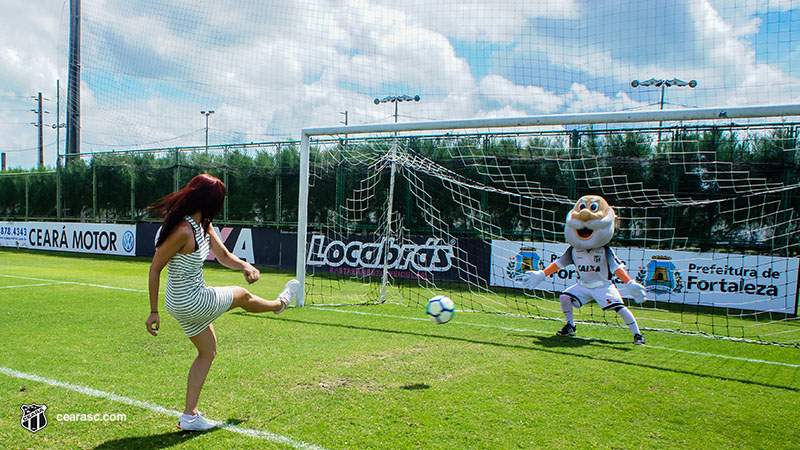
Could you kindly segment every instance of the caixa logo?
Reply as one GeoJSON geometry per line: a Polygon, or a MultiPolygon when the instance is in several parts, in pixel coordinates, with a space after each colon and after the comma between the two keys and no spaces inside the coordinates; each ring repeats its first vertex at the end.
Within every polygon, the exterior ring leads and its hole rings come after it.
{"type": "Polygon", "coordinates": [[[388,268],[395,270],[412,270],[434,272],[445,272],[451,269],[454,252],[453,246],[445,244],[441,239],[430,238],[423,244],[405,243],[401,245],[396,243],[393,239],[385,239],[375,242],[328,240],[324,235],[313,235],[309,244],[309,248],[306,264],[313,266],[325,266],[334,267],[347,266],[359,268],[379,268],[384,266],[384,248],[388,251],[388,268]]]}

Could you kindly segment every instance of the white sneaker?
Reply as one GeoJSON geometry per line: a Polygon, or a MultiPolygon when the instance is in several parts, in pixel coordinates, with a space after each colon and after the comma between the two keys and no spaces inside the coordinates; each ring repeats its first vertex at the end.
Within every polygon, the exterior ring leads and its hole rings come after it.
{"type": "Polygon", "coordinates": [[[277,298],[282,304],[281,308],[277,311],[274,311],[275,314],[279,314],[283,312],[294,300],[302,287],[301,283],[298,280],[294,279],[286,283],[285,287],[277,298]]]}
{"type": "Polygon", "coordinates": [[[213,423],[207,420],[199,413],[192,419],[186,419],[187,415],[181,415],[178,422],[178,428],[184,431],[202,431],[210,429],[216,427],[216,423],[213,423]]]}

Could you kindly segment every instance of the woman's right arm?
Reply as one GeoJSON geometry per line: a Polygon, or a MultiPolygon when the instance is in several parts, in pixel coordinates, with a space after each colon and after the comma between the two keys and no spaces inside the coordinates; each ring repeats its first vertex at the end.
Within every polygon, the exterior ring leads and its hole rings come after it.
{"type": "Polygon", "coordinates": [[[157,247],[149,270],[148,283],[150,303],[150,314],[146,322],[147,331],[152,335],[156,336],[160,326],[160,318],[158,310],[158,305],[160,281],[160,275],[163,269],[172,257],[183,249],[190,239],[194,239],[191,229],[187,224],[181,224],[174,229],[161,245],[157,247]]]}

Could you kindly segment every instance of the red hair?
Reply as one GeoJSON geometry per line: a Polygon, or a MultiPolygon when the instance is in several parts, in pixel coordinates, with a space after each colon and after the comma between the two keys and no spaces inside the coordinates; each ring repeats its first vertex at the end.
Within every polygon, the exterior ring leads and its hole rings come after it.
{"type": "Polygon", "coordinates": [[[220,179],[208,174],[198,174],[184,188],[176,192],[166,195],[147,208],[157,217],[165,219],[156,246],[160,246],[185,216],[194,214],[198,211],[202,213],[200,226],[206,233],[212,221],[223,207],[226,193],[226,186],[220,179]]]}

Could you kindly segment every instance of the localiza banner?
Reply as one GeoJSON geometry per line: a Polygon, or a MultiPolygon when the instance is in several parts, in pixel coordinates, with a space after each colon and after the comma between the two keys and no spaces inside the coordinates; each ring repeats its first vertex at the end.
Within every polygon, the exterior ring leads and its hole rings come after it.
{"type": "MultiPolygon", "coordinates": [[[[665,302],[792,314],[797,314],[798,275],[800,259],[795,258],[725,253],[705,253],[685,251],[670,251],[633,248],[613,247],[618,258],[624,262],[630,275],[647,288],[647,299],[665,302]]],[[[562,255],[569,246],[565,244],[492,241],[492,272],[491,285],[523,288],[519,278],[526,270],[541,270],[562,255]]],[[[577,271],[573,266],[569,266],[546,278],[537,288],[554,292],[561,292],[578,281],[577,271]]]]}
{"type": "Polygon", "coordinates": [[[129,225],[59,222],[0,222],[0,246],[7,247],[86,253],[131,256],[135,256],[135,225],[129,225]]]}

